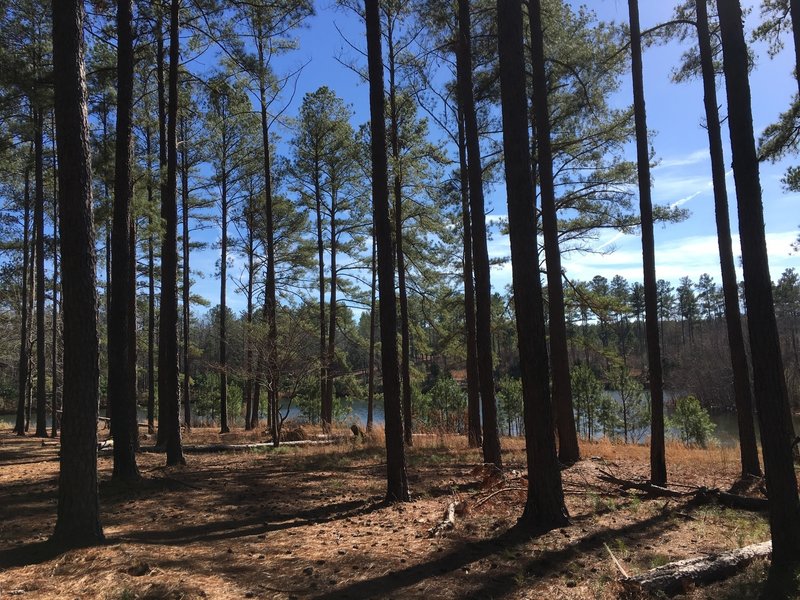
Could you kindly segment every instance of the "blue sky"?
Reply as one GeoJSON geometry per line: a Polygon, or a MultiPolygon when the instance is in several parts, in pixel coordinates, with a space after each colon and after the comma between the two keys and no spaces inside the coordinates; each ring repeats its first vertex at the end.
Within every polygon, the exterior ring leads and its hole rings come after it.
{"type": "MultiPolygon", "coordinates": [[[[675,282],[686,274],[695,281],[706,271],[720,283],[706,132],[701,126],[703,119],[702,90],[698,82],[675,84],[670,81],[670,73],[683,51],[678,44],[648,48],[644,55],[648,127],[657,133],[650,140],[659,162],[652,174],[654,203],[681,205],[692,213],[686,222],[656,228],[657,276],[675,282]]],[[[368,120],[368,87],[351,71],[336,60],[337,56],[354,57],[355,53],[342,39],[340,31],[350,40],[361,46],[364,34],[362,23],[352,14],[333,8],[329,0],[323,0],[317,7],[317,13],[298,34],[300,50],[281,59],[287,71],[309,60],[299,79],[290,115],[295,115],[304,94],[326,84],[352,106],[354,126],[368,120]]],[[[800,256],[790,254],[790,244],[796,237],[800,223],[799,196],[783,192],[780,181],[789,161],[775,165],[763,164],[761,170],[768,244],[772,278],[777,279],[785,268],[800,266],[800,256]]],[[[758,64],[751,77],[754,117],[757,134],[787,108],[797,87],[792,75],[793,59],[791,41],[787,40],[789,48],[770,61],[764,45],[754,45],[758,64]]],[[[641,281],[641,241],[637,235],[618,236],[612,232],[603,235],[596,243],[595,248],[615,251],[605,255],[574,255],[565,258],[564,265],[570,278],[584,280],[599,274],[610,278],[619,273],[631,281],[641,281]]],[[[212,305],[218,303],[219,281],[213,276],[217,251],[192,254],[193,267],[205,272],[205,278],[197,280],[193,292],[211,299],[212,305]]],[[[673,3],[642,0],[640,4],[642,28],[646,29],[671,17],[673,3]]],[[[595,0],[589,3],[601,19],[627,22],[627,2],[623,0],[595,0]]],[[[489,193],[487,208],[495,219],[506,214],[504,193],[501,187],[489,193]]],[[[503,290],[510,282],[510,265],[495,267],[491,279],[496,290],[503,290]]],[[[490,248],[492,256],[507,256],[509,252],[507,239],[495,232],[490,248]]],[[[631,103],[631,84],[628,76],[623,79],[618,98],[621,105],[631,103]]],[[[732,229],[737,229],[733,180],[729,177],[732,229]]],[[[235,310],[243,308],[244,300],[231,291],[228,304],[235,310]]],[[[748,19],[748,29],[758,18],[757,6],[748,19]]],[[[734,236],[734,250],[738,257],[738,236],[734,236]]],[[[279,133],[285,140],[292,134],[284,131],[279,133]]],[[[719,98],[724,100],[724,90],[719,89],[719,98]]],[[[726,160],[730,163],[730,152],[726,150],[726,160]]],[[[630,158],[636,150],[630,146],[630,158]]]]}

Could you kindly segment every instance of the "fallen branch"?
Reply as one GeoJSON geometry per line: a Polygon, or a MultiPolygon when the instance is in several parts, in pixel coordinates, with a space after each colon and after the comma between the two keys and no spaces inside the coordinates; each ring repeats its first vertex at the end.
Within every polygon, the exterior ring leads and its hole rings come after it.
{"type": "Polygon", "coordinates": [[[597,476],[602,480],[619,486],[624,489],[635,489],[647,493],[648,495],[666,497],[684,497],[692,495],[694,492],[682,492],[653,484],[648,481],[637,481],[618,478],[608,471],[600,470],[601,475],[597,476]]]}
{"type": "Polygon", "coordinates": [[[717,489],[704,489],[702,488],[696,491],[696,497],[700,498],[707,497],[715,498],[721,504],[730,508],[742,510],[755,511],[765,511],[769,509],[769,499],[737,495],[717,489]]]}
{"type": "Polygon", "coordinates": [[[681,486],[686,491],[680,491],[665,487],[655,485],[647,481],[628,480],[617,477],[608,471],[600,470],[599,479],[608,483],[612,483],[624,489],[633,489],[645,492],[649,495],[672,498],[692,498],[702,502],[706,502],[713,498],[723,505],[734,509],[754,511],[763,511],[768,510],[769,504],[767,499],[739,495],[713,488],[681,486]]]}
{"type": "Polygon", "coordinates": [[[608,545],[604,543],[604,546],[608,552],[612,559],[614,563],[622,575],[624,580],[626,580],[630,578],[628,574],[620,562],[613,553],[608,545]]]}
{"type": "Polygon", "coordinates": [[[455,526],[456,513],[464,509],[461,502],[451,502],[446,509],[443,521],[435,526],[428,530],[428,537],[431,538],[441,534],[446,531],[452,530],[455,526]]]}
{"type": "Polygon", "coordinates": [[[475,505],[476,508],[480,506],[492,498],[502,493],[513,491],[524,491],[528,488],[520,487],[507,487],[496,491],[492,493],[478,501],[475,505]]]}
{"type": "Polygon", "coordinates": [[[670,594],[682,591],[690,584],[704,584],[723,579],[737,572],[755,560],[770,557],[772,548],[771,540],[722,553],[673,562],[632,577],[624,577],[620,580],[623,585],[631,589],[670,594]]]}
{"type": "MultiPolygon", "coordinates": [[[[220,453],[238,451],[249,451],[272,448],[275,446],[272,442],[266,443],[236,444],[187,445],[182,447],[183,453],[220,453]]],[[[289,447],[302,446],[331,445],[336,443],[336,440],[300,440],[302,441],[281,442],[279,446],[287,446],[289,447]]],[[[140,451],[144,453],[164,453],[166,449],[156,446],[142,446],[140,451]]]]}

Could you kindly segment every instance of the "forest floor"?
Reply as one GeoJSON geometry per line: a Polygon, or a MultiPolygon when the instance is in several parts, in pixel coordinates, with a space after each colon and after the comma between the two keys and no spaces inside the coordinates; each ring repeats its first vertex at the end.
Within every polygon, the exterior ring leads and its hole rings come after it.
{"type": "MultiPolygon", "coordinates": [[[[141,482],[127,487],[110,482],[112,457],[102,452],[99,459],[102,520],[107,541],[103,546],[58,553],[46,542],[55,524],[59,448],[55,442],[15,437],[8,428],[0,430],[0,598],[97,598],[109,600],[223,598],[315,599],[414,598],[617,598],[622,590],[608,548],[630,575],[670,562],[770,539],[766,515],[677,499],[650,499],[637,492],[626,493],[597,479],[601,468],[626,478],[647,475],[648,448],[603,442],[582,444],[583,461],[562,471],[571,525],[534,538],[512,529],[525,504],[523,441],[503,438],[506,471],[500,480],[481,466],[480,453],[455,436],[415,436],[415,447],[408,451],[408,471],[413,503],[386,506],[381,502],[385,489],[385,461],[380,442],[348,441],[335,445],[187,455],[187,466],[165,468],[163,454],[140,454],[141,482]],[[429,530],[442,521],[447,505],[458,500],[465,506],[451,531],[429,538],[429,530]]],[[[729,489],[739,475],[737,448],[688,449],[674,444],[667,451],[670,484],[729,489]]],[[[764,561],[725,582],[688,590],[684,598],[721,600],[756,597],[767,572],[764,561]]],[[[195,430],[184,437],[184,444],[260,442],[258,434],[233,433],[222,436],[210,430],[195,430]]],[[[757,484],[745,492],[758,495],[757,484]]]]}

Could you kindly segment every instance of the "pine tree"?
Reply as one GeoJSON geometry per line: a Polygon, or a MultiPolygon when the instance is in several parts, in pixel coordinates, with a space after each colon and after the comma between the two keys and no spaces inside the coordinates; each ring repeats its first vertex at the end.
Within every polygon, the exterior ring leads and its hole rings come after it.
{"type": "Polygon", "coordinates": [[[99,382],[97,322],[96,263],[93,226],[86,91],[83,66],[83,1],[65,1],[53,5],[53,35],[56,133],[58,148],[61,232],[64,339],[64,374],[61,455],[58,500],[58,514],[53,537],[54,542],[70,547],[96,544],[104,540],[99,518],[97,463],[97,415],[99,382]]]}
{"type": "Polygon", "coordinates": [[[389,213],[388,166],[385,122],[385,101],[383,79],[383,65],[381,47],[381,30],[378,0],[365,0],[365,14],[370,92],[372,174],[374,227],[378,253],[378,269],[380,305],[381,357],[382,364],[387,462],[387,502],[410,501],[405,461],[396,339],[397,318],[394,285],[390,219],[389,213]]]}
{"type": "Polygon", "coordinates": [[[760,176],[753,129],[750,87],[748,75],[748,52],[744,37],[741,7],[739,1],[717,0],[722,38],[724,68],[729,115],[728,119],[736,186],[745,291],[753,368],[755,397],[759,420],[767,487],[770,500],[770,527],[772,539],[772,578],[777,584],[800,563],[800,503],[792,454],[794,436],[775,316],[765,237],[760,176]]]}
{"type": "Polygon", "coordinates": [[[630,23],[633,86],[634,92],[634,111],[636,126],[637,157],[644,270],[644,279],[646,314],[646,332],[648,353],[649,385],[651,400],[651,425],[650,452],[651,482],[657,485],[665,485],[667,480],[664,433],[663,394],[663,380],[657,310],[657,291],[653,223],[653,214],[650,185],[649,146],[647,139],[647,130],[643,78],[641,39],[639,20],[638,0],[628,0],[630,23]]]}

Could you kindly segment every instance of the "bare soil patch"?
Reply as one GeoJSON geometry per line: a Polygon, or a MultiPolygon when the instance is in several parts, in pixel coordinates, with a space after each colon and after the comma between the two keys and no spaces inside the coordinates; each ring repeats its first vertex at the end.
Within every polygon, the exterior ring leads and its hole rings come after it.
{"type": "MultiPolygon", "coordinates": [[[[143,479],[139,485],[123,486],[110,482],[111,456],[100,456],[102,520],[108,543],[99,547],[56,553],[45,543],[54,526],[58,469],[58,444],[20,437],[0,429],[0,598],[87,598],[118,599],[267,598],[271,599],[398,598],[617,598],[622,590],[606,545],[629,573],[637,573],[673,561],[770,539],[766,515],[677,499],[651,499],[636,492],[624,493],[596,478],[601,467],[625,478],[647,474],[648,448],[600,443],[582,444],[583,461],[562,471],[571,525],[534,539],[513,528],[525,500],[523,441],[503,439],[507,469],[500,479],[481,466],[480,453],[455,436],[418,436],[408,456],[413,503],[389,506],[383,504],[385,468],[381,439],[332,445],[188,455],[186,467],[165,468],[163,455],[143,454],[138,457],[143,479]],[[442,521],[448,504],[461,501],[454,528],[432,538],[428,531],[442,521]]],[[[671,484],[729,489],[738,476],[737,450],[668,448],[671,484]]],[[[687,591],[687,598],[742,598],[756,595],[766,574],[763,561],[724,583],[687,591]]],[[[194,430],[184,440],[187,444],[263,442],[263,433],[218,435],[215,430],[194,430]]],[[[746,486],[745,493],[759,495],[758,483],[746,486]]]]}

